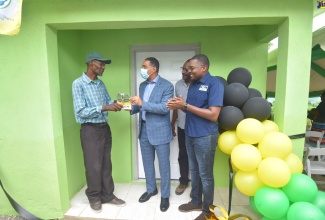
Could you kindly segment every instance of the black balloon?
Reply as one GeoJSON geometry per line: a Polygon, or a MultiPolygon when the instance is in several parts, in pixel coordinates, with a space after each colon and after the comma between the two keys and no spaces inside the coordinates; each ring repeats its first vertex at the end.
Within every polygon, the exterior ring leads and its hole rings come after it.
{"type": "Polygon", "coordinates": [[[249,97],[249,93],[248,90],[243,84],[239,83],[232,83],[225,87],[224,94],[224,106],[235,106],[239,108],[241,108],[246,101],[247,101],[249,97]]]}
{"type": "Polygon", "coordinates": [[[252,76],[250,72],[250,71],[245,68],[241,67],[240,67],[232,70],[228,75],[227,80],[228,84],[235,83],[240,83],[246,86],[246,87],[250,87],[249,86],[252,80],[252,76]]]}
{"type": "Polygon", "coordinates": [[[218,132],[220,135],[224,132],[226,131],[226,130],[219,126],[218,128],[218,132]]]}
{"type": "Polygon", "coordinates": [[[220,127],[226,130],[235,130],[239,122],[244,119],[244,115],[242,111],[238,108],[234,106],[226,106],[221,109],[218,119],[218,122],[220,127]]]}
{"type": "Polygon", "coordinates": [[[255,97],[262,97],[262,94],[256,89],[252,88],[248,88],[249,94],[249,99],[255,97]]]}
{"type": "Polygon", "coordinates": [[[224,87],[225,88],[228,84],[227,79],[226,81],[223,77],[219,76],[215,76],[218,78],[219,78],[219,79],[223,85],[224,87]]]}
{"type": "Polygon", "coordinates": [[[264,121],[265,120],[270,116],[271,112],[271,106],[269,102],[263,98],[259,97],[254,97],[249,99],[248,99],[246,103],[243,105],[242,110],[243,113],[245,118],[254,118],[260,121],[264,121]]]}

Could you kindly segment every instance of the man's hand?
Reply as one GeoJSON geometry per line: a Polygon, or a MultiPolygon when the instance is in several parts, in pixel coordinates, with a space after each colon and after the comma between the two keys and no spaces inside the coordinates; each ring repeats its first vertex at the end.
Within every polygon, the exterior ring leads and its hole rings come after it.
{"type": "Polygon", "coordinates": [[[103,106],[102,109],[102,111],[116,111],[114,112],[118,111],[122,111],[121,110],[123,107],[123,105],[116,103],[111,103],[113,104],[103,106]]]}
{"type": "Polygon", "coordinates": [[[137,105],[141,107],[142,105],[142,101],[140,97],[138,96],[134,96],[130,98],[130,102],[133,104],[137,105]]]}
{"type": "Polygon", "coordinates": [[[168,101],[166,105],[166,107],[170,110],[178,109],[182,109],[186,104],[187,103],[183,100],[182,96],[178,97],[175,97],[169,100],[168,101]]]}

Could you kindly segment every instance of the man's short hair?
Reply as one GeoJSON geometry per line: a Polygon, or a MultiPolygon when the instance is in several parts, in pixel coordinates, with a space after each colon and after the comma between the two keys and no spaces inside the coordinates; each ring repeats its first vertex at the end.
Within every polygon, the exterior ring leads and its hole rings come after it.
{"type": "Polygon", "coordinates": [[[198,54],[194,56],[190,59],[193,60],[197,60],[205,66],[209,67],[209,60],[207,56],[203,54],[198,54]]]}
{"type": "Polygon", "coordinates": [[[159,70],[159,62],[156,58],[152,57],[147,57],[149,58],[144,59],[150,62],[150,65],[156,68],[156,71],[158,74],[159,70]]]}

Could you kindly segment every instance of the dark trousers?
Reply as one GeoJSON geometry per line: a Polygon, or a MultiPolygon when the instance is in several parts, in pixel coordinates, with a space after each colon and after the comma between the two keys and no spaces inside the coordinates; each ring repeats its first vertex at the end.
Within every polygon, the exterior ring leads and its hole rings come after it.
{"type": "Polygon", "coordinates": [[[180,176],[179,180],[180,184],[184,185],[188,185],[189,179],[189,165],[188,158],[185,141],[185,130],[178,127],[178,136],[179,152],[178,159],[180,171],[180,176]]]}
{"type": "Polygon", "coordinates": [[[84,158],[84,163],[86,171],[86,175],[87,185],[86,194],[90,203],[92,203],[100,201],[104,202],[108,202],[115,198],[113,193],[114,189],[114,184],[112,176],[111,150],[112,146],[112,140],[111,131],[109,125],[106,123],[92,124],[94,123],[85,123],[81,125],[80,135],[84,158]]]}

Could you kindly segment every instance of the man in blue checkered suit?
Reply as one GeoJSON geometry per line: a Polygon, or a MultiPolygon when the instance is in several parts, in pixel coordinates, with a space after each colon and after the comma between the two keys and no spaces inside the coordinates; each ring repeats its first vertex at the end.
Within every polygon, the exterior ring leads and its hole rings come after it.
{"type": "Polygon", "coordinates": [[[174,88],[172,84],[158,75],[159,69],[159,64],[158,59],[151,57],[145,59],[140,72],[145,81],[140,84],[139,91],[140,96],[135,96],[130,98],[131,103],[133,103],[132,107],[131,114],[139,113],[139,138],[146,180],[146,192],[140,197],[139,201],[140,203],[148,201],[150,197],[156,195],[158,192],[156,185],[155,168],[154,169],[155,151],[157,154],[161,179],[161,199],[160,210],[163,212],[169,208],[170,182],[170,143],[173,138],[172,134],[170,118],[170,112],[166,106],[167,101],[173,97],[174,92],[174,88]]]}

